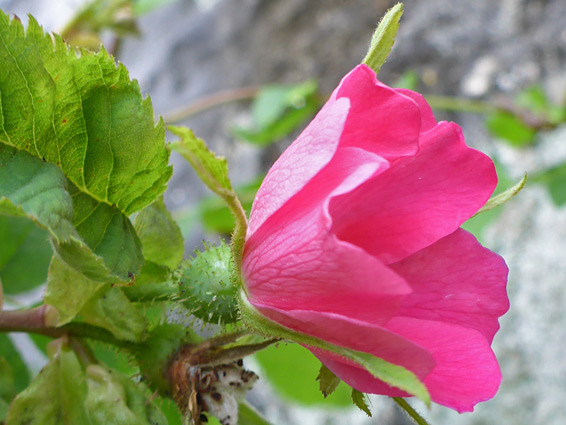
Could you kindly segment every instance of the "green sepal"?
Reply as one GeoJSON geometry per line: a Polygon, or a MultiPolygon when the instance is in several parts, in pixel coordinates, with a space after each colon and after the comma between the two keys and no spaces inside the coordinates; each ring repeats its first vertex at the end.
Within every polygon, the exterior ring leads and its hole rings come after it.
{"type": "Polygon", "coordinates": [[[382,19],[373,35],[367,55],[362,62],[374,70],[377,75],[385,62],[391,51],[396,37],[399,25],[399,22],[403,12],[403,4],[398,3],[390,9],[382,19]]]}
{"type": "Polygon", "coordinates": [[[306,346],[315,347],[344,357],[360,365],[376,378],[392,386],[400,389],[422,400],[428,407],[431,402],[430,395],[426,387],[413,372],[401,366],[393,364],[370,354],[335,345],[323,340],[292,330],[272,321],[259,313],[248,301],[245,293],[240,291],[239,304],[242,322],[247,327],[268,338],[277,338],[291,340],[306,346]]]}
{"type": "Polygon", "coordinates": [[[228,167],[226,158],[218,156],[210,150],[208,148],[203,140],[196,137],[190,129],[182,127],[168,126],[168,130],[180,138],[180,140],[172,144],[171,148],[183,156],[191,165],[203,183],[211,190],[222,198],[234,216],[236,223],[234,231],[232,235],[231,246],[234,262],[234,276],[238,276],[247,228],[247,217],[240,201],[232,187],[228,172],[228,167]]]}
{"type": "Polygon", "coordinates": [[[472,217],[474,217],[482,213],[493,209],[505,203],[518,194],[524,187],[527,181],[527,173],[525,173],[522,179],[516,184],[512,187],[497,195],[488,200],[484,206],[480,208],[477,213],[472,217]]]}

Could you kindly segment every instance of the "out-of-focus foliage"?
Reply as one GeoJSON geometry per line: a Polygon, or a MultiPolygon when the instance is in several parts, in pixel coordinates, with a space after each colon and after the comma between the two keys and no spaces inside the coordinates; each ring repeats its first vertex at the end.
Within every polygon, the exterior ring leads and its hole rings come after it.
{"type": "Polygon", "coordinates": [[[237,127],[233,129],[234,135],[240,139],[261,146],[265,146],[278,141],[287,136],[313,115],[321,107],[320,98],[317,91],[318,86],[315,81],[312,80],[292,86],[270,85],[263,87],[253,101],[251,109],[252,124],[248,127],[237,127]]]}

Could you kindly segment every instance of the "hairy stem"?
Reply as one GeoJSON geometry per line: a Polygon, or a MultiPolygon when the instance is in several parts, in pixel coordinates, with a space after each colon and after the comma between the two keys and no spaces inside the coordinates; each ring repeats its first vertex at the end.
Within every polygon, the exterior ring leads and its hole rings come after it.
{"type": "Polygon", "coordinates": [[[400,408],[405,411],[410,418],[418,425],[430,425],[404,398],[400,397],[392,397],[393,399],[400,408]]]}

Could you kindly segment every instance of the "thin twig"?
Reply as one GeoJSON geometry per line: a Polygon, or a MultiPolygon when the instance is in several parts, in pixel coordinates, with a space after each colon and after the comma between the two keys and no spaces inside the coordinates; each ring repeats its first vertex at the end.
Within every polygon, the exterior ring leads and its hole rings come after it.
{"type": "Polygon", "coordinates": [[[199,99],[185,107],[175,110],[170,113],[165,115],[164,122],[167,124],[175,123],[203,112],[209,109],[229,103],[233,102],[253,99],[262,87],[256,86],[249,86],[251,87],[246,87],[221,91],[204,97],[199,99]]]}

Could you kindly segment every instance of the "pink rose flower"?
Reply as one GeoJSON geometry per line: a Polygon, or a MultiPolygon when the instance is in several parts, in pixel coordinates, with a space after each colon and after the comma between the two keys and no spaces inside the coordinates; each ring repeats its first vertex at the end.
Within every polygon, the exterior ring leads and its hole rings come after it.
{"type": "MultiPolygon", "coordinates": [[[[502,380],[499,367],[490,345],[499,326],[497,319],[509,309],[506,292],[507,268],[501,257],[480,245],[474,236],[459,227],[489,199],[498,181],[493,163],[487,156],[465,145],[460,127],[450,122],[437,122],[423,96],[408,90],[390,88],[379,82],[371,68],[361,64],[345,77],[321,111],[269,171],[254,201],[242,260],[242,275],[250,303],[264,316],[288,328],[351,349],[366,352],[411,370],[423,381],[435,402],[463,412],[472,411],[475,404],[493,398],[502,380]]],[[[334,354],[310,347],[311,351],[342,380],[359,391],[394,396],[409,395],[374,378],[360,366],[334,354]]]]}

